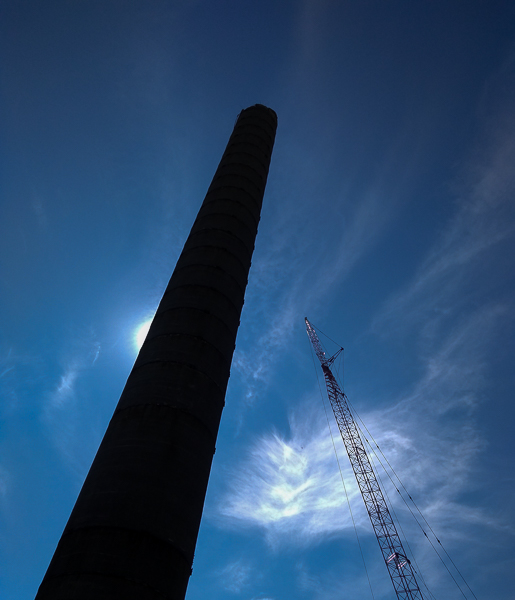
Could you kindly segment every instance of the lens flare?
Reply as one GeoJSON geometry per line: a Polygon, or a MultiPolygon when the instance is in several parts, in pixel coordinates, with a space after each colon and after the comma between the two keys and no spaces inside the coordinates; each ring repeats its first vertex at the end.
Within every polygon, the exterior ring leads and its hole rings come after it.
{"type": "Polygon", "coordinates": [[[136,347],[139,352],[146,338],[151,324],[153,319],[149,319],[140,325],[137,329],[134,338],[136,347]]]}

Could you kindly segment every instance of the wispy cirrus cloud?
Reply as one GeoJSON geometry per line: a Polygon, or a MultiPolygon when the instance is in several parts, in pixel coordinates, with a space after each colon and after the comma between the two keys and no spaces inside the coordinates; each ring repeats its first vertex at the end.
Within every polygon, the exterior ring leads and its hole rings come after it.
{"type": "MultiPolygon", "coordinates": [[[[449,331],[430,355],[425,356],[425,367],[421,378],[396,402],[388,408],[368,414],[366,420],[381,448],[392,463],[403,481],[409,482],[411,488],[423,501],[424,510],[434,523],[441,523],[446,519],[447,509],[457,505],[461,492],[474,487],[472,476],[478,456],[485,447],[485,441],[476,422],[476,411],[484,395],[488,348],[501,326],[505,311],[503,306],[491,305],[474,312],[449,331]]],[[[474,511],[462,505],[453,527],[447,529],[449,535],[458,531],[456,524],[475,520],[474,511]]],[[[493,524],[494,520],[483,513],[483,521],[493,524]]]]}
{"type": "MultiPolygon", "coordinates": [[[[249,288],[246,302],[256,324],[263,333],[251,348],[243,349],[239,343],[233,359],[233,366],[244,380],[246,385],[246,402],[251,403],[260,389],[268,380],[272,367],[278,355],[290,342],[292,333],[306,314],[314,311],[335,286],[343,280],[374,243],[388,222],[388,205],[376,189],[370,189],[353,208],[348,208],[345,218],[341,216],[341,228],[334,247],[334,239],[314,239],[309,230],[309,213],[315,210],[311,205],[304,208],[306,222],[301,225],[298,219],[292,220],[279,231],[274,232],[265,252],[259,256],[252,267],[252,284],[249,288]],[[296,246],[294,240],[303,240],[302,246],[296,246]]],[[[335,199],[335,207],[342,203],[335,199]]]]}
{"type": "Polygon", "coordinates": [[[75,453],[73,448],[78,426],[77,417],[77,382],[79,378],[81,369],[77,362],[72,362],[62,372],[53,390],[48,393],[42,409],[42,419],[46,426],[51,440],[67,463],[75,463],[75,453]]]}
{"type": "Polygon", "coordinates": [[[222,569],[218,573],[221,584],[226,590],[235,594],[239,594],[244,589],[249,586],[254,573],[254,569],[251,564],[243,559],[239,559],[229,563],[222,569]]]}
{"type": "Polygon", "coordinates": [[[489,128],[482,150],[467,165],[465,180],[456,203],[456,211],[420,266],[411,282],[403,289],[390,298],[375,318],[372,327],[375,332],[387,335],[392,332],[403,332],[422,324],[421,332],[426,341],[437,338],[441,330],[460,318],[479,303],[491,302],[492,293],[503,294],[502,281],[511,275],[511,256],[514,250],[515,224],[515,115],[504,112],[489,128]]]}
{"type": "MultiPolygon", "coordinates": [[[[437,531],[445,530],[447,539],[472,536],[470,527],[483,526],[501,529],[503,524],[480,508],[460,503],[462,493],[474,487],[473,476],[477,457],[486,444],[475,422],[475,410],[482,394],[485,371],[484,350],[499,326],[504,308],[494,305],[472,315],[449,333],[427,362],[421,378],[400,398],[389,407],[362,415],[367,427],[403,482],[408,482],[407,487],[437,531]]],[[[259,437],[231,475],[229,489],[218,510],[228,525],[237,524],[261,528],[270,546],[295,543],[311,545],[331,536],[342,535],[352,527],[331,440],[323,411],[303,406],[290,415],[290,435],[286,436],[274,431],[259,437]]],[[[342,443],[330,414],[330,421],[355,519],[359,527],[368,527],[368,519],[342,443]]],[[[389,490],[393,488],[374,457],[377,470],[389,490]]],[[[404,506],[395,492],[390,499],[403,512],[404,506]]]]}
{"type": "MultiPolygon", "coordinates": [[[[507,112],[493,125],[489,123],[488,140],[467,167],[466,182],[460,188],[454,212],[408,284],[388,300],[372,321],[371,331],[386,337],[408,334],[415,338],[422,375],[400,392],[389,407],[363,416],[368,426],[414,497],[422,499],[420,506],[437,531],[445,531],[447,539],[475,539],[478,526],[504,530],[506,526],[483,508],[463,503],[463,493],[473,490],[478,459],[486,444],[476,420],[476,411],[484,396],[491,353],[501,329],[514,320],[513,300],[504,292],[503,281],[512,274],[515,228],[515,119],[507,112]]],[[[343,534],[351,523],[343,514],[343,493],[325,424],[313,416],[302,426],[300,412],[291,415],[289,436],[272,431],[257,439],[246,457],[237,466],[220,511],[228,523],[260,528],[271,545],[293,542],[311,544],[329,536],[343,534]]],[[[375,240],[384,226],[374,213],[378,203],[373,194],[356,208],[352,218],[347,220],[338,249],[328,254],[325,239],[315,248],[308,241],[292,263],[284,267],[288,283],[275,295],[265,287],[268,275],[275,272],[273,279],[280,282],[281,265],[271,245],[263,263],[263,278],[258,268],[258,285],[263,293],[261,303],[275,306],[266,331],[253,351],[236,353],[236,366],[246,374],[250,398],[266,379],[275,357],[287,341],[294,323],[348,273],[375,240]]],[[[355,501],[357,493],[350,471],[344,472],[355,501]]]]}
{"type": "Polygon", "coordinates": [[[411,282],[388,300],[373,320],[372,331],[386,337],[411,336],[415,341],[423,375],[401,399],[382,415],[368,415],[373,424],[386,419],[394,425],[382,445],[395,455],[400,447],[395,438],[402,438],[409,449],[411,461],[401,460],[403,479],[415,484],[424,500],[425,511],[432,522],[449,536],[473,538],[479,525],[502,530],[505,526],[486,510],[465,505],[458,501],[460,490],[474,490],[474,475],[478,475],[478,460],[486,444],[475,412],[487,395],[489,370],[498,351],[502,332],[512,329],[515,315],[513,299],[504,284],[512,275],[515,246],[515,119],[511,109],[500,113],[489,125],[487,141],[467,167],[467,175],[452,217],[420,266],[411,282]]]}
{"type": "Polygon", "coordinates": [[[64,372],[61,376],[59,382],[55,388],[54,391],[49,394],[49,400],[45,410],[60,409],[69,404],[73,400],[75,393],[75,385],[80,370],[76,364],[71,364],[64,372]]]}
{"type": "MultiPolygon", "coordinates": [[[[345,497],[325,417],[310,410],[310,418],[306,418],[306,411],[290,416],[291,437],[287,438],[275,432],[261,436],[252,446],[247,457],[235,469],[230,479],[230,488],[219,509],[226,522],[258,527],[263,530],[268,541],[272,546],[286,542],[310,543],[318,538],[348,528],[350,517],[341,509],[345,497]]],[[[343,464],[348,495],[352,500],[359,492],[349,468],[343,464]]]]}
{"type": "Polygon", "coordinates": [[[47,429],[50,440],[59,452],[66,463],[82,478],[85,467],[82,460],[82,454],[78,447],[80,447],[79,436],[81,432],[82,391],[81,380],[95,364],[100,354],[100,343],[89,336],[79,337],[78,346],[67,360],[63,360],[63,366],[52,389],[45,395],[42,407],[41,418],[47,429]]]}
{"type": "Polygon", "coordinates": [[[36,388],[45,378],[43,362],[40,358],[27,353],[20,353],[13,347],[0,349],[0,394],[2,401],[0,408],[0,414],[6,418],[16,412],[20,407],[33,400],[36,388]]]}

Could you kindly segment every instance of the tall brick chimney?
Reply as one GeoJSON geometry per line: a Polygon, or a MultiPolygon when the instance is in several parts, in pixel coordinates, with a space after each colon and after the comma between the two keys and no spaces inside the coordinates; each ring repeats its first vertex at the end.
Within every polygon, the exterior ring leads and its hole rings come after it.
{"type": "Polygon", "coordinates": [[[255,105],[241,112],[142,347],[35,600],[182,600],[186,593],[230,370],[278,120],[274,111],[262,105],[255,105]]]}

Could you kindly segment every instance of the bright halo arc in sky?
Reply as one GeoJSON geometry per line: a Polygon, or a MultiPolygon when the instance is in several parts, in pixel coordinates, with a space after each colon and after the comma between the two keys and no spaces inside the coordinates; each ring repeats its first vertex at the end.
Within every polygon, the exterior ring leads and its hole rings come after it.
{"type": "Polygon", "coordinates": [[[134,338],[136,347],[139,352],[145,340],[149,330],[151,324],[153,319],[151,318],[146,321],[140,325],[137,329],[134,338]]]}

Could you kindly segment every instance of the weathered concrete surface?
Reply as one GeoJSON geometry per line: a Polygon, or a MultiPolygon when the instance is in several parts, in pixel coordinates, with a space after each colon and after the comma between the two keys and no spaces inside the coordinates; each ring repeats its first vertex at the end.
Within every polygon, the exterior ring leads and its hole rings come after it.
{"type": "Polygon", "coordinates": [[[276,114],[261,104],[242,111],[161,302],[145,342],[137,359],[36,598],[40,600],[126,600],[183,599],[186,592],[230,369],[277,124],[276,114]]]}

